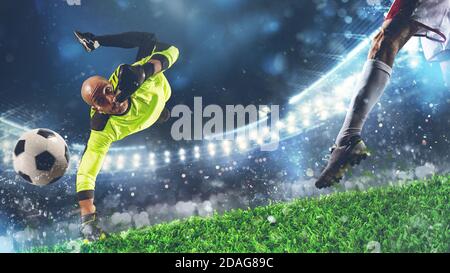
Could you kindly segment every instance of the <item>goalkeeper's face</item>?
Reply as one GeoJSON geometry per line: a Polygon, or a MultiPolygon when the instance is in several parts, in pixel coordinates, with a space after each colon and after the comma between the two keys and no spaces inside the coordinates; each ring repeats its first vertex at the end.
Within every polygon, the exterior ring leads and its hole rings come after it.
{"type": "Polygon", "coordinates": [[[108,114],[114,114],[117,112],[119,104],[115,101],[115,97],[114,90],[112,85],[109,81],[102,77],[98,76],[94,76],[87,79],[83,84],[81,92],[83,100],[98,111],[108,114]]]}

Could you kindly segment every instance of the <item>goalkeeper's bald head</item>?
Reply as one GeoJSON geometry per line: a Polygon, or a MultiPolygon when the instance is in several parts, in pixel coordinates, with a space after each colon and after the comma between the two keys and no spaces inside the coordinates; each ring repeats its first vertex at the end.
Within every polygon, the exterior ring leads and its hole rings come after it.
{"type": "Polygon", "coordinates": [[[115,94],[113,86],[108,80],[102,77],[98,76],[92,76],[84,81],[81,90],[81,95],[83,99],[86,103],[94,108],[99,111],[110,114],[115,114],[118,110],[119,103],[116,102],[115,98],[115,94]]]}

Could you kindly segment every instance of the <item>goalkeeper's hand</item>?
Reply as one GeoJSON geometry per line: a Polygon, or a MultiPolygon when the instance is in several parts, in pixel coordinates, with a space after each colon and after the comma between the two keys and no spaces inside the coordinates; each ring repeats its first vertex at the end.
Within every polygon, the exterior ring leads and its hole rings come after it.
{"type": "Polygon", "coordinates": [[[118,76],[119,81],[117,87],[118,94],[116,97],[116,101],[120,103],[128,99],[140,86],[144,82],[146,77],[144,69],[142,66],[133,66],[126,64],[120,66],[118,76]]]}

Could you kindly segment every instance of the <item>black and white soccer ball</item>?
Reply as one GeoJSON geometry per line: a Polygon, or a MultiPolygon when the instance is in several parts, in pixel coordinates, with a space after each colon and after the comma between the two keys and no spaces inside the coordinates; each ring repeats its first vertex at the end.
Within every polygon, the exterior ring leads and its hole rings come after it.
{"type": "Polygon", "coordinates": [[[63,138],[60,135],[53,131],[48,129],[34,129],[23,134],[19,139],[13,151],[13,163],[15,172],[27,181],[35,185],[42,186],[50,184],[55,182],[61,178],[67,170],[69,163],[69,150],[67,145],[63,138]]]}

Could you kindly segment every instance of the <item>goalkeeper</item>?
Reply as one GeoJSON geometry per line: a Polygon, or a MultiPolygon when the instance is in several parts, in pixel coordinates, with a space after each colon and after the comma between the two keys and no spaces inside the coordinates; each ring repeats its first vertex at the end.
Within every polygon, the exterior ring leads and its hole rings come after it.
{"type": "Polygon", "coordinates": [[[101,46],[127,48],[138,48],[136,62],[130,65],[124,64],[118,67],[108,80],[99,76],[90,77],[82,85],[81,94],[84,101],[91,106],[90,115],[90,136],[86,148],[79,165],[76,182],[76,187],[81,213],[81,232],[85,239],[90,241],[100,239],[104,234],[98,225],[96,209],[94,205],[94,197],[95,181],[111,144],[128,136],[148,128],[156,122],[167,120],[170,114],[164,107],[171,95],[171,88],[163,72],[172,66],[177,60],[179,53],[178,49],[174,46],[162,43],[157,41],[154,34],[141,32],[130,32],[114,35],[97,36],[91,33],[83,33],[75,31],[75,35],[86,51],[90,52],[101,46]]]}

